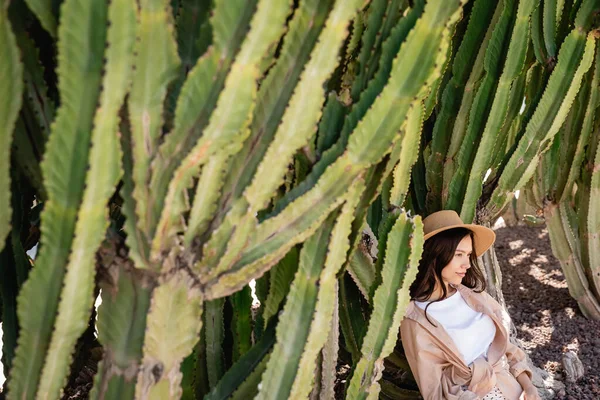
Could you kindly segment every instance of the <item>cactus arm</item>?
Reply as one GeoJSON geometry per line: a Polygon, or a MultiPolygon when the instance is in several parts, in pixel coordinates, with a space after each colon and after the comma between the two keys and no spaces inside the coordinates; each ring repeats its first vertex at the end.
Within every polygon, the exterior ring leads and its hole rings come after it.
{"type": "Polygon", "coordinates": [[[543,0],[543,14],[542,18],[543,34],[544,41],[548,57],[555,58],[557,53],[556,39],[557,19],[557,13],[559,10],[557,7],[557,0],[543,0]]]}
{"type": "Polygon", "coordinates": [[[529,42],[529,25],[530,17],[536,5],[536,0],[521,0],[519,4],[503,71],[500,77],[489,114],[471,169],[460,213],[462,220],[469,223],[474,219],[477,201],[482,194],[482,184],[485,172],[490,166],[493,151],[498,141],[498,136],[507,117],[511,88],[513,83],[523,71],[529,42]]]}
{"type": "Polygon", "coordinates": [[[117,399],[132,400],[134,396],[137,374],[142,353],[143,340],[146,327],[147,313],[149,309],[152,291],[155,285],[154,278],[149,275],[148,271],[135,268],[132,260],[125,257],[121,250],[116,250],[108,245],[100,251],[100,264],[104,267],[98,272],[101,274],[100,285],[102,292],[102,303],[99,308],[97,324],[98,330],[98,339],[104,348],[104,356],[94,379],[94,385],[90,395],[90,400],[117,399]]]}
{"type": "Polygon", "coordinates": [[[24,68],[23,72],[24,90],[24,106],[23,110],[28,109],[32,115],[25,119],[37,122],[37,126],[31,130],[37,129],[32,140],[36,155],[36,159],[41,160],[45,142],[51,130],[51,123],[54,119],[55,115],[55,107],[53,102],[48,96],[48,88],[44,77],[45,71],[39,61],[39,52],[32,39],[27,36],[24,32],[17,33],[17,41],[22,53],[24,68]]]}
{"type": "Polygon", "coordinates": [[[135,210],[135,200],[133,197],[134,186],[133,173],[133,160],[131,152],[132,142],[130,126],[127,120],[123,120],[120,125],[121,138],[123,177],[123,185],[120,194],[123,199],[122,212],[125,217],[124,228],[126,235],[126,243],[129,249],[129,256],[138,268],[149,268],[150,265],[148,259],[150,245],[146,234],[137,228],[137,218],[135,210]]]}
{"type": "Polygon", "coordinates": [[[42,26],[53,38],[57,38],[57,22],[55,17],[52,11],[52,0],[25,0],[28,7],[36,16],[39,19],[42,26]]]}
{"type": "Polygon", "coordinates": [[[232,268],[219,274],[213,273],[201,277],[201,281],[206,282],[205,293],[208,299],[227,295],[237,290],[249,280],[260,276],[280,259],[296,244],[302,242],[312,235],[327,217],[343,200],[343,196],[347,191],[358,171],[347,162],[330,167],[330,173],[325,173],[322,178],[321,184],[294,203],[290,204],[288,211],[264,222],[257,228],[240,259],[236,262],[232,268]],[[334,184],[331,179],[336,179],[342,177],[334,184]]]}
{"type": "Polygon", "coordinates": [[[509,45],[510,32],[516,9],[516,2],[512,0],[505,0],[502,5],[502,11],[491,35],[483,60],[485,73],[482,81],[479,85],[470,110],[465,132],[454,130],[452,134],[459,133],[460,141],[455,141],[460,147],[453,164],[449,165],[447,175],[450,178],[444,191],[447,191],[445,208],[460,211],[460,207],[463,200],[467,184],[467,178],[475,155],[476,145],[479,141],[486,122],[493,99],[494,93],[501,70],[502,56],[509,45]],[[452,169],[454,170],[451,178],[449,174],[452,169]]]}
{"type": "Polygon", "coordinates": [[[8,3],[0,5],[0,58],[2,62],[0,66],[0,99],[0,125],[2,129],[0,133],[0,252],[4,247],[5,239],[11,229],[11,208],[10,157],[12,139],[18,114],[21,107],[23,86],[22,80],[23,70],[16,38],[12,31],[8,16],[8,3]]]}
{"type": "Polygon", "coordinates": [[[78,214],[75,236],[70,254],[51,343],[46,358],[37,397],[42,399],[59,397],[59,392],[66,383],[68,369],[76,341],[88,325],[89,315],[93,302],[93,294],[95,270],[94,255],[104,236],[108,223],[108,215],[107,204],[121,175],[120,158],[121,151],[117,135],[118,113],[123,102],[129,83],[133,61],[131,56],[135,37],[135,9],[129,0],[113,0],[109,10],[110,29],[107,34],[106,64],[104,68],[103,91],[100,97],[100,104],[94,120],[94,129],[92,133],[89,167],[86,179],[86,187],[78,214]]]}
{"type": "Polygon", "coordinates": [[[451,29],[462,14],[461,2],[445,2],[439,5],[435,2],[426,4],[424,13],[406,38],[393,64],[390,79],[370,110],[358,124],[355,131],[349,138],[348,151],[351,161],[360,165],[369,165],[374,163],[386,153],[394,139],[394,135],[405,120],[409,108],[414,100],[426,96],[431,85],[439,76],[441,68],[445,60],[446,50],[450,40],[451,29]]]}
{"type": "Polygon", "coordinates": [[[242,290],[235,293],[228,299],[230,299],[233,312],[232,323],[233,347],[232,362],[237,362],[237,360],[251,348],[252,343],[252,317],[251,312],[252,304],[251,289],[249,285],[246,285],[242,290]]]}
{"type": "Polygon", "coordinates": [[[417,103],[409,110],[403,138],[398,162],[393,171],[393,181],[390,193],[389,203],[397,207],[402,207],[409,188],[412,165],[417,161],[424,114],[425,110],[423,104],[417,103]]]}
{"type": "MultiPolygon", "coordinates": [[[[494,147],[492,154],[493,154],[490,165],[492,169],[492,174],[488,179],[492,178],[498,170],[497,166],[501,163],[505,155],[514,143],[515,138],[510,133],[515,130],[515,126],[519,126],[522,120],[519,117],[519,112],[522,106],[525,92],[529,68],[527,70],[520,74],[514,81],[511,86],[507,110],[507,115],[498,135],[499,140],[494,147]]],[[[528,59],[532,56],[530,51],[528,59]]],[[[526,60],[526,65],[530,64],[526,60]]]]}
{"type": "Polygon", "coordinates": [[[177,79],[171,87],[167,96],[167,125],[169,126],[173,119],[176,105],[183,85],[188,74],[197,63],[198,59],[204,54],[211,43],[212,39],[212,28],[210,22],[211,7],[210,0],[182,0],[178,8],[173,10],[175,18],[177,45],[178,52],[181,62],[177,79]]]}
{"type": "Polygon", "coordinates": [[[580,176],[582,165],[585,155],[585,150],[592,134],[594,121],[596,120],[596,105],[598,104],[600,93],[599,89],[600,81],[600,49],[598,43],[596,43],[596,51],[595,56],[593,77],[591,83],[589,100],[586,108],[580,135],[577,143],[577,147],[575,151],[565,186],[566,190],[563,191],[563,199],[565,201],[569,188],[572,188],[576,180],[580,176]]]}
{"type": "MultiPolygon", "coordinates": [[[[251,120],[257,89],[257,79],[262,75],[258,65],[270,46],[278,40],[284,30],[286,18],[290,10],[291,3],[274,0],[261,0],[251,22],[251,28],[245,39],[226,80],[224,87],[208,125],[197,143],[176,171],[169,188],[153,242],[152,249],[153,258],[158,257],[159,253],[171,247],[173,238],[180,229],[181,213],[186,210],[185,194],[199,168],[215,153],[220,155],[220,163],[210,169],[224,169],[228,158],[239,151],[249,132],[247,128],[251,120]]],[[[219,182],[223,181],[222,176],[217,176],[219,182]]],[[[195,233],[194,229],[188,238],[195,233]]]]}
{"type": "Polygon", "coordinates": [[[364,246],[359,245],[357,249],[353,251],[347,267],[347,271],[366,300],[370,300],[370,296],[369,294],[375,280],[376,273],[375,270],[375,266],[371,257],[368,253],[368,250],[364,249],[364,246]]]}
{"type": "Polygon", "coordinates": [[[326,328],[330,327],[335,308],[337,288],[337,272],[344,263],[349,247],[349,237],[355,210],[360,198],[359,194],[364,190],[364,180],[357,180],[348,193],[347,198],[332,229],[328,226],[332,223],[331,217],[319,231],[324,231],[322,235],[318,233],[309,239],[301,253],[299,271],[296,276],[281,317],[278,332],[278,339],[263,378],[263,382],[257,398],[305,398],[309,395],[314,377],[314,366],[318,356],[327,339],[328,333],[326,328]],[[290,318],[297,318],[294,309],[300,303],[304,303],[303,310],[310,311],[311,317],[298,320],[295,331],[285,330],[290,318]],[[303,285],[309,284],[313,275],[318,283],[318,291],[309,290],[310,296],[304,296],[300,302],[298,295],[303,285]],[[301,340],[302,345],[298,347],[291,358],[278,356],[281,352],[288,354],[290,344],[296,343],[296,340],[301,340]],[[309,267],[311,272],[304,280],[302,276],[309,267]],[[324,264],[322,269],[319,273],[319,267],[324,264]],[[312,266],[306,265],[313,262],[312,266]]]}
{"type": "Polygon", "coordinates": [[[365,184],[364,180],[358,179],[350,190],[332,231],[328,246],[327,255],[319,279],[317,299],[314,312],[305,344],[296,375],[291,389],[290,398],[307,398],[314,383],[314,367],[319,355],[327,340],[337,299],[337,274],[346,259],[350,244],[349,240],[355,209],[360,199],[359,195],[364,189],[365,184]]]}
{"type": "Polygon", "coordinates": [[[589,192],[589,205],[587,219],[587,244],[589,263],[589,270],[588,275],[592,277],[593,286],[596,293],[600,293],[600,213],[598,205],[598,201],[600,194],[600,147],[598,144],[596,150],[591,170],[591,180],[589,192]]]}
{"type": "Polygon", "coordinates": [[[449,127],[453,126],[462,98],[471,70],[476,68],[476,60],[480,52],[476,50],[483,43],[495,10],[501,7],[500,3],[496,6],[492,3],[482,0],[478,0],[473,5],[473,9],[469,17],[468,26],[451,67],[452,77],[446,86],[443,92],[440,112],[436,117],[432,135],[431,150],[431,155],[427,161],[426,179],[428,187],[428,201],[432,210],[441,209],[441,200],[442,182],[445,154],[451,138],[449,127]]]}
{"type": "Polygon", "coordinates": [[[170,399],[179,399],[182,394],[181,384],[182,374],[180,370],[180,365],[184,358],[192,352],[194,346],[198,340],[202,322],[202,299],[200,291],[195,285],[193,278],[183,270],[171,270],[162,280],[157,288],[153,291],[151,306],[147,318],[147,325],[143,349],[144,357],[138,376],[136,387],[136,398],[163,400],[170,399]]]}
{"type": "MultiPolygon", "coordinates": [[[[547,194],[549,193],[552,198],[560,200],[571,196],[573,192],[573,187],[567,187],[571,168],[567,167],[576,161],[576,155],[581,141],[587,142],[589,133],[582,129],[586,118],[586,114],[591,93],[591,84],[594,73],[594,68],[591,69],[585,78],[581,88],[562,127],[554,137],[554,141],[549,151],[546,152],[543,157],[549,154],[556,153],[554,164],[550,166],[545,161],[539,162],[550,167],[548,171],[556,172],[553,180],[549,182],[547,194]]],[[[583,149],[578,156],[580,168],[583,157],[583,149]]]]}
{"type": "Polygon", "coordinates": [[[281,303],[285,300],[297,269],[298,265],[298,249],[293,247],[279,262],[270,272],[270,282],[268,295],[264,304],[263,317],[265,328],[272,317],[276,315],[279,311],[281,303]]]}
{"type": "Polygon", "coordinates": [[[275,342],[275,324],[278,318],[274,318],[269,324],[265,330],[260,340],[229,369],[211,392],[206,395],[204,400],[214,400],[237,399],[244,400],[254,396],[258,391],[258,385],[263,374],[270,356],[271,351],[275,342]],[[249,395],[250,390],[255,392],[249,395]]]}
{"type": "Polygon", "coordinates": [[[328,96],[323,111],[323,115],[319,123],[317,138],[316,149],[317,154],[320,156],[327,150],[333,146],[337,140],[338,134],[341,130],[343,126],[344,118],[346,109],[344,105],[338,98],[335,92],[331,92],[328,96]]]}
{"type": "Polygon", "coordinates": [[[220,298],[205,303],[204,318],[205,354],[207,366],[208,383],[210,388],[214,388],[225,372],[224,357],[222,346],[224,338],[224,318],[223,313],[224,299],[220,298]]]}
{"type": "MultiPolygon", "coordinates": [[[[163,117],[162,112],[168,85],[176,76],[180,61],[177,53],[170,13],[169,0],[142,0],[140,5],[135,52],[135,71],[128,100],[129,119],[131,126],[131,148],[123,151],[131,151],[133,162],[132,175],[134,185],[132,194],[135,201],[135,216],[126,215],[126,217],[136,221],[137,229],[152,238],[152,224],[156,218],[151,207],[153,196],[148,187],[150,176],[150,164],[157,151],[158,142],[162,132],[163,117]]],[[[143,254],[141,258],[148,260],[148,254],[143,254]]],[[[127,234],[134,235],[133,231],[127,234]]]]}
{"type": "Polygon", "coordinates": [[[311,54],[311,58],[304,70],[273,140],[257,170],[256,175],[244,194],[252,210],[257,211],[265,207],[273,192],[281,182],[288,161],[297,149],[305,145],[314,133],[320,114],[325,95],[321,86],[333,71],[337,62],[337,50],[342,44],[348,33],[348,25],[363,2],[358,0],[352,0],[344,3],[336,3],[328,18],[319,40],[311,54]]]}
{"type": "Polygon", "coordinates": [[[505,167],[489,202],[486,207],[490,215],[494,215],[502,209],[510,193],[524,185],[531,177],[535,169],[541,153],[552,142],[553,138],[563,123],[579,90],[584,74],[590,69],[594,56],[594,39],[590,36],[586,37],[585,33],[575,28],[564,41],[560,51],[558,63],[551,76],[543,96],[534,114],[528,124],[526,130],[517,147],[505,167]]]}
{"type": "Polygon", "coordinates": [[[59,29],[58,72],[61,103],[46,149],[42,169],[48,196],[42,215],[41,242],[43,246],[28,280],[21,290],[18,301],[18,313],[21,329],[12,376],[9,385],[10,398],[33,398],[37,389],[43,362],[49,343],[70,248],[72,244],[77,212],[83,193],[93,116],[97,103],[100,85],[105,41],[106,9],[104,2],[94,1],[69,0],[62,4],[62,22],[59,29]]]}
{"type": "Polygon", "coordinates": [[[169,185],[174,173],[184,158],[194,146],[203,133],[216,106],[232,63],[248,30],[251,19],[258,0],[236,0],[234,1],[217,1],[210,20],[213,36],[213,43],[188,74],[179,95],[175,112],[174,126],[159,149],[159,154],[152,162],[152,176],[150,185],[156,194],[155,211],[161,213],[169,185]]]}
{"type": "Polygon", "coordinates": [[[328,239],[333,228],[333,215],[305,242],[300,254],[300,263],[284,308],[279,318],[276,333],[277,340],[262,379],[261,385],[257,399],[270,398],[274,399],[287,398],[290,392],[304,348],[317,299],[318,289],[317,283],[326,257],[328,239]]]}
{"type": "Polygon", "coordinates": [[[323,27],[332,2],[320,0],[302,0],[299,4],[289,25],[288,33],[284,36],[281,54],[261,85],[258,93],[254,115],[250,129],[251,133],[240,153],[233,159],[222,197],[226,201],[222,202],[220,213],[228,210],[233,200],[240,197],[247,185],[251,182],[256,170],[271,142],[291,97],[295,86],[323,27]]]}
{"type": "Polygon", "coordinates": [[[544,209],[544,214],[548,228],[553,253],[560,262],[564,274],[567,281],[570,295],[578,302],[579,307],[584,315],[589,318],[600,318],[600,305],[594,296],[589,285],[588,280],[583,267],[576,252],[572,246],[576,246],[576,239],[565,215],[565,210],[566,204],[562,203],[561,205],[551,204],[546,205],[544,209]]]}
{"type": "Polygon", "coordinates": [[[193,203],[191,207],[190,215],[184,237],[185,244],[189,246],[194,238],[203,234],[207,229],[211,219],[217,209],[217,202],[223,186],[226,172],[225,168],[228,157],[222,154],[217,154],[208,160],[206,164],[201,171],[200,178],[196,187],[193,203]]]}
{"type": "Polygon", "coordinates": [[[366,335],[361,348],[362,355],[355,368],[347,392],[346,399],[363,399],[378,394],[380,389],[378,382],[383,370],[383,359],[391,353],[397,340],[398,331],[400,323],[410,299],[408,289],[416,277],[424,240],[420,216],[411,221],[404,213],[397,216],[389,215],[397,219],[390,230],[385,248],[385,260],[383,264],[381,284],[375,292],[373,300],[373,310],[366,335]]]}
{"type": "Polygon", "coordinates": [[[339,279],[339,315],[340,327],[344,340],[345,348],[351,355],[353,364],[357,363],[361,356],[360,349],[367,326],[368,322],[368,317],[361,303],[360,298],[362,294],[356,286],[350,276],[341,276],[339,279]]]}

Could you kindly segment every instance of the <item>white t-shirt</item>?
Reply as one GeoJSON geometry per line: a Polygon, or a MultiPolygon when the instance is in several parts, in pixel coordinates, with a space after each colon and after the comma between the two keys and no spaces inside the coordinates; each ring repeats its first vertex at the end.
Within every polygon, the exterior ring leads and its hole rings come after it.
{"type": "MultiPolygon", "coordinates": [[[[459,291],[441,301],[432,303],[427,309],[427,315],[432,317],[442,325],[456,345],[467,365],[469,365],[476,359],[482,355],[487,361],[487,353],[490,345],[495,337],[496,329],[494,322],[488,315],[473,310],[464,300],[459,291]]],[[[415,305],[424,310],[429,302],[421,302],[415,301],[415,305]]]]}

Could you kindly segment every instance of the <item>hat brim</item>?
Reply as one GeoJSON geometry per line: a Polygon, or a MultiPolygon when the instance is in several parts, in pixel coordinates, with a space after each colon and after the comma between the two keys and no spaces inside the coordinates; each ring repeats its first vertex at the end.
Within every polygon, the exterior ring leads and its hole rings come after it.
{"type": "Polygon", "coordinates": [[[444,231],[456,228],[465,228],[471,230],[474,235],[474,251],[477,257],[481,256],[484,253],[492,246],[495,241],[496,235],[492,229],[480,225],[470,224],[458,224],[454,225],[450,225],[430,232],[424,236],[424,241],[439,233],[444,231]]]}

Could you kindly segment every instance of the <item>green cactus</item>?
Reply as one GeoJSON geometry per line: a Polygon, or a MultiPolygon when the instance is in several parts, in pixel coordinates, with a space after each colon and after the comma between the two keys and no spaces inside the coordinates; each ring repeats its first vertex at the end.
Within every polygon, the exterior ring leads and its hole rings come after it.
{"type": "Polygon", "coordinates": [[[595,19],[598,1],[505,0],[496,4],[479,0],[467,8],[464,0],[397,1],[162,0],[64,1],[58,12],[55,1],[15,0],[0,8],[0,100],[0,119],[6,128],[0,134],[0,189],[1,294],[8,398],[60,398],[73,360],[84,356],[75,342],[88,340],[87,348],[102,345],[103,352],[90,399],[166,399],[329,398],[340,395],[336,368],[342,362],[349,365],[351,375],[341,393],[348,398],[417,398],[418,393],[381,371],[384,367],[409,372],[396,338],[423,246],[421,216],[445,208],[457,209],[466,220],[490,223],[517,189],[545,213],[555,254],[561,260],[571,292],[587,315],[597,316],[600,285],[597,276],[599,215],[592,201],[599,189],[598,60],[595,19]],[[91,306],[101,288],[97,341],[88,337],[91,306]],[[30,275],[26,249],[41,244],[30,275]],[[261,305],[253,304],[252,286],[261,305]]]}
{"type": "Polygon", "coordinates": [[[347,393],[347,399],[357,399],[376,398],[380,390],[378,382],[383,369],[383,359],[392,352],[396,342],[401,319],[410,300],[408,289],[416,276],[419,261],[421,257],[423,242],[422,224],[418,216],[413,222],[404,214],[397,216],[390,213],[390,218],[395,221],[387,236],[386,252],[379,257],[386,258],[382,266],[381,283],[375,292],[373,300],[373,310],[366,335],[361,348],[362,355],[355,368],[347,393]],[[409,246],[403,245],[399,243],[409,243],[409,246]]]}

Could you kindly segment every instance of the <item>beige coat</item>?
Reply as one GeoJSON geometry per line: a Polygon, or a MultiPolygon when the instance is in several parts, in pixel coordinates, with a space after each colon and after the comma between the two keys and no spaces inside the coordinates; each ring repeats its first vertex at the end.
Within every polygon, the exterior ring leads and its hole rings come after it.
{"type": "Polygon", "coordinates": [[[423,311],[411,301],[401,325],[401,338],[407,358],[422,395],[427,400],[465,400],[480,399],[497,385],[508,400],[518,400],[523,390],[515,378],[523,372],[527,373],[531,379],[531,371],[526,364],[524,352],[516,346],[509,342],[507,331],[503,324],[508,316],[501,306],[487,292],[477,293],[461,284],[458,289],[466,302],[470,307],[491,317],[496,325],[496,335],[488,351],[488,361],[481,357],[472,363],[471,367],[467,366],[455,344],[443,327],[428,313],[429,318],[437,327],[430,324],[423,311]]]}

